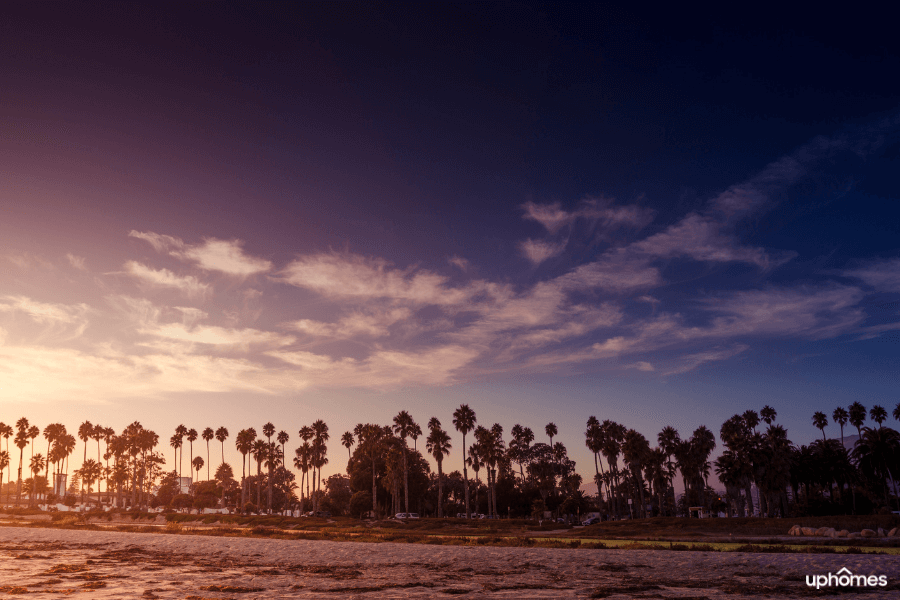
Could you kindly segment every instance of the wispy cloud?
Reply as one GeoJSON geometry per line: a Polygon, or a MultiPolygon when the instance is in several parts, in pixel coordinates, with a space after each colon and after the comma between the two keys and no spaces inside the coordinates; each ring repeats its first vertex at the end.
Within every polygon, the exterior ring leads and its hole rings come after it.
{"type": "Polygon", "coordinates": [[[844,271],[843,275],[847,277],[858,279],[875,289],[882,292],[900,292],[900,258],[873,262],[864,267],[844,271]]]}
{"type": "Polygon", "coordinates": [[[66,253],[66,257],[71,266],[76,269],[83,271],[87,270],[85,258],[83,257],[74,255],[70,253],[66,253]]]}
{"type": "Polygon", "coordinates": [[[202,297],[210,291],[210,286],[200,281],[194,276],[180,276],[167,269],[155,269],[134,261],[129,261],[124,264],[125,273],[137,279],[143,283],[154,287],[171,288],[176,289],[192,297],[202,297]]]}
{"type": "Polygon", "coordinates": [[[538,265],[546,260],[562,253],[565,249],[565,242],[559,242],[557,243],[541,240],[526,239],[520,246],[523,256],[535,265],[538,265]]]}
{"type": "Polygon", "coordinates": [[[148,242],[159,252],[164,252],[179,259],[195,263],[204,270],[215,271],[237,276],[246,276],[269,271],[272,267],[272,263],[267,260],[249,256],[243,251],[243,242],[239,240],[223,240],[212,238],[206,238],[202,244],[194,245],[188,244],[176,237],[132,230],[128,235],[148,242]]]}

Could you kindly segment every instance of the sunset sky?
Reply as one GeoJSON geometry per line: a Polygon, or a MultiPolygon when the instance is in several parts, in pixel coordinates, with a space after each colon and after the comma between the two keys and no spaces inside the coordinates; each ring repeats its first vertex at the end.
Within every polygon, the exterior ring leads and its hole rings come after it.
{"type": "Polygon", "coordinates": [[[582,436],[588,416],[616,420],[654,440],[661,427],[673,424],[685,437],[703,423],[715,432],[729,415],[770,404],[796,444],[817,438],[811,413],[851,404],[896,406],[900,343],[900,184],[900,52],[886,20],[859,14],[815,23],[806,14],[689,17],[555,4],[446,5],[426,9],[363,4],[251,5],[196,3],[163,10],[156,6],[23,3],[0,8],[0,421],[64,422],[72,433],[84,419],[120,430],[135,419],[167,440],[176,426],[229,428],[226,459],[236,466],[235,433],[271,421],[296,441],[298,428],[321,417],[331,429],[328,475],[346,466],[339,435],[359,422],[384,423],[405,408],[423,426],[435,415],[453,435],[454,449],[444,471],[461,468],[461,442],[450,415],[463,402],[473,407],[481,424],[527,425],[545,442],[544,425],[551,420],[587,480],[594,468],[582,436]]]}

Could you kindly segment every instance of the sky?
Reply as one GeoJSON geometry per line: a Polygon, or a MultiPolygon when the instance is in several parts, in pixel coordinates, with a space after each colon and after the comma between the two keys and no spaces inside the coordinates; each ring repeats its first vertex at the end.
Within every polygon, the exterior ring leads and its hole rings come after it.
{"type": "Polygon", "coordinates": [[[454,436],[445,471],[462,468],[461,440],[452,427],[452,411],[467,402],[481,424],[528,425],[543,442],[550,421],[588,481],[594,468],[582,436],[588,416],[616,420],[654,439],[669,424],[686,437],[701,424],[716,432],[730,415],[771,405],[797,445],[818,438],[811,414],[856,402],[895,407],[900,333],[900,253],[896,172],[900,172],[900,52],[887,22],[866,14],[647,14],[606,6],[553,3],[447,4],[423,7],[380,3],[155,5],[11,3],[0,12],[0,421],[63,422],[72,433],[84,419],[120,430],[136,419],[167,441],[177,425],[230,429],[225,460],[236,466],[235,433],[270,421],[290,434],[289,457],[300,427],[322,418],[332,431],[326,475],[345,469],[340,434],[360,422],[386,423],[405,409],[423,426],[435,415],[454,436]]]}

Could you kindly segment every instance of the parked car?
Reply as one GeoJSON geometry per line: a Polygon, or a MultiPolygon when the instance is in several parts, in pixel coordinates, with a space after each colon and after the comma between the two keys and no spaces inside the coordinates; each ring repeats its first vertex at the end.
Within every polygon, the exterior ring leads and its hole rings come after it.
{"type": "Polygon", "coordinates": [[[598,523],[602,522],[601,521],[600,517],[594,517],[587,519],[582,522],[582,525],[586,526],[591,525],[598,523]]]}

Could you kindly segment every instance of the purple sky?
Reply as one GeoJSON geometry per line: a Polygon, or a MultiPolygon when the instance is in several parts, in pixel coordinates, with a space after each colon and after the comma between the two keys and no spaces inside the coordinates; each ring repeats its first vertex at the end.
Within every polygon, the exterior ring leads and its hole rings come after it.
{"type": "MultiPolygon", "coordinates": [[[[900,116],[896,48],[888,31],[847,36],[857,17],[813,24],[800,14],[735,24],[711,15],[702,20],[560,5],[452,5],[425,12],[359,5],[315,5],[292,15],[275,5],[194,5],[179,9],[7,5],[0,32],[0,404],[4,423],[26,416],[39,427],[60,420],[73,432],[84,418],[118,429],[137,419],[167,440],[176,426],[229,428],[226,460],[238,463],[232,437],[242,428],[270,422],[294,436],[300,427],[322,417],[332,431],[330,473],[344,469],[340,434],[362,420],[386,423],[404,408],[422,425],[435,415],[450,429],[453,408],[468,402],[484,424],[527,425],[541,438],[549,420],[588,479],[593,466],[582,437],[587,416],[617,420],[651,438],[670,423],[686,436],[703,423],[715,432],[730,415],[771,404],[797,444],[817,438],[810,415],[855,401],[894,408],[900,320],[900,257],[896,233],[900,116]]],[[[460,440],[455,436],[450,470],[460,468],[460,440]]]]}

